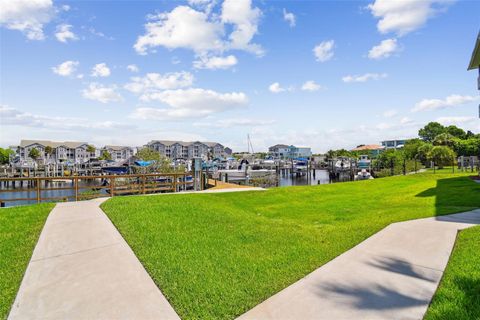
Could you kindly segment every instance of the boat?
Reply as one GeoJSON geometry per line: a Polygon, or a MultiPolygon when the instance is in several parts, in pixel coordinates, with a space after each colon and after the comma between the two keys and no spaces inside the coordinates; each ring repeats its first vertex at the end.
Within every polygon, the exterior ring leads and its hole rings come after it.
{"type": "Polygon", "coordinates": [[[106,167],[102,167],[101,170],[108,174],[127,174],[128,172],[129,167],[125,166],[108,166],[106,167]]]}
{"type": "Polygon", "coordinates": [[[372,175],[365,169],[361,169],[363,170],[359,171],[355,177],[355,180],[367,180],[374,179],[372,175]]]}

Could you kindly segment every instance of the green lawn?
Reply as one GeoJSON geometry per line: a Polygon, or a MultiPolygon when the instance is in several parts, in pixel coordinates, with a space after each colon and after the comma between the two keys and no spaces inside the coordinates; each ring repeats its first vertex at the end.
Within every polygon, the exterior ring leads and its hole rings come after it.
{"type": "Polygon", "coordinates": [[[439,287],[432,301],[425,317],[425,320],[455,319],[458,320],[480,319],[480,226],[461,231],[458,236],[453,252],[439,287]]]}
{"type": "Polygon", "coordinates": [[[23,276],[43,226],[48,215],[54,205],[52,204],[35,205],[0,209],[0,319],[6,318],[19,287],[23,276]]]}
{"type": "Polygon", "coordinates": [[[276,188],[261,192],[122,197],[114,198],[101,205],[131,246],[154,280],[183,319],[230,319],[241,314],[391,223],[391,222],[464,211],[480,207],[480,185],[473,182],[466,175],[441,172],[434,174],[430,172],[421,174],[347,183],[306,187],[292,187],[276,188]]]}

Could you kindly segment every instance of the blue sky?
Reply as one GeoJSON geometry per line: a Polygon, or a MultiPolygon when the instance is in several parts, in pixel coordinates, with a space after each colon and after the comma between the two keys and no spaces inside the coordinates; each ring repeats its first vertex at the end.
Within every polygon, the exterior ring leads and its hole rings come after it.
{"type": "Polygon", "coordinates": [[[276,143],[311,146],[315,152],[324,152],[332,148],[352,148],[359,144],[373,144],[385,139],[414,137],[421,126],[434,120],[480,132],[478,113],[479,96],[476,87],[477,73],[466,69],[480,25],[479,12],[480,2],[443,0],[304,1],[193,0],[185,1],[53,1],[0,0],[0,73],[0,105],[1,127],[0,146],[15,145],[22,139],[81,140],[97,144],[123,144],[139,146],[153,139],[203,140],[218,141],[238,151],[246,150],[246,135],[250,134],[254,148],[261,151],[276,143]]]}

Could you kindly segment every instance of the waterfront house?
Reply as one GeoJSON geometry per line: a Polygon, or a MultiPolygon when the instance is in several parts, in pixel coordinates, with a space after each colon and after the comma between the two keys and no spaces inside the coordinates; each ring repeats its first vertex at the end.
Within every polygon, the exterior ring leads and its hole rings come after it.
{"type": "Polygon", "coordinates": [[[277,159],[282,159],[282,160],[298,158],[308,158],[312,156],[311,148],[309,147],[298,146],[281,144],[276,144],[276,145],[269,147],[269,151],[268,153],[272,158],[277,159]]]}
{"type": "Polygon", "coordinates": [[[373,156],[376,156],[382,152],[385,148],[384,146],[375,144],[372,144],[368,145],[360,145],[350,151],[360,152],[358,151],[362,151],[361,152],[367,153],[373,156]]]}
{"type": "Polygon", "coordinates": [[[386,140],[381,142],[382,146],[386,149],[396,149],[403,148],[408,139],[401,139],[397,140],[386,140]]]}

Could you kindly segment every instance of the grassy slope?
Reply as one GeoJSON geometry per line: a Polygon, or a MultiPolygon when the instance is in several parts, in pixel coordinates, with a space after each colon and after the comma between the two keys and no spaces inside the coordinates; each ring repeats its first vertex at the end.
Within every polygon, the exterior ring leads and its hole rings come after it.
{"type": "Polygon", "coordinates": [[[468,210],[480,206],[480,186],[464,176],[436,173],[425,173],[416,175],[320,186],[275,188],[264,192],[183,195],[150,197],[120,197],[109,200],[102,206],[182,318],[186,319],[203,318],[234,318],[363,240],[392,222],[468,210]]]}
{"type": "Polygon", "coordinates": [[[54,206],[53,204],[42,204],[40,205],[35,205],[1,209],[0,212],[0,319],[6,318],[14,299],[38,238],[48,214],[54,206]]]}
{"type": "Polygon", "coordinates": [[[425,320],[454,319],[463,320],[472,319],[480,319],[480,225],[460,232],[456,242],[455,247],[444,275],[425,317],[425,320]]]}

